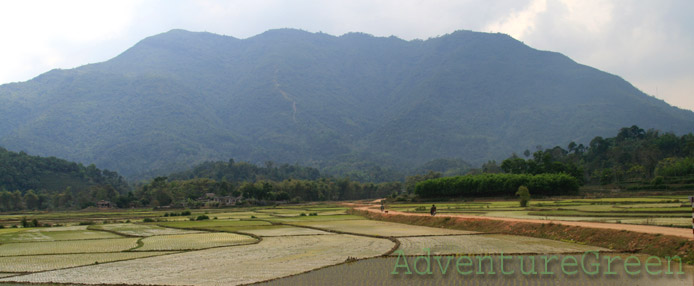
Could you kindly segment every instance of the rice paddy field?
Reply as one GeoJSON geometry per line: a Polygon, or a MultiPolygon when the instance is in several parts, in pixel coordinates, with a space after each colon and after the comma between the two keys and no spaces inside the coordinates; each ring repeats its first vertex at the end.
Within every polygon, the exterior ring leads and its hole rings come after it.
{"type": "Polygon", "coordinates": [[[651,225],[678,227],[691,227],[692,208],[687,196],[655,196],[651,197],[610,198],[578,199],[531,200],[528,208],[520,208],[518,201],[481,201],[459,202],[410,203],[388,205],[389,209],[408,212],[421,213],[427,213],[432,204],[436,204],[438,213],[447,214],[459,214],[494,217],[554,220],[583,221],[651,225]]]}
{"type": "MultiPolygon", "coordinates": [[[[502,255],[523,256],[555,255],[560,259],[591,251],[604,255],[620,255],[625,258],[634,254],[626,253],[618,254],[609,249],[565,241],[412,225],[366,219],[360,216],[346,214],[347,207],[326,204],[255,208],[193,210],[189,216],[168,216],[169,211],[134,210],[119,212],[115,219],[91,220],[91,225],[78,225],[87,217],[108,217],[111,210],[100,215],[76,212],[74,218],[64,211],[53,217],[41,213],[42,220],[56,222],[64,226],[31,228],[12,227],[0,229],[0,285],[101,285],[360,285],[440,285],[444,284],[469,285],[693,285],[694,270],[688,265],[682,266],[685,274],[632,276],[624,273],[624,266],[616,264],[621,271],[615,276],[573,275],[460,275],[455,270],[455,261],[450,265],[446,275],[435,271],[430,275],[418,275],[414,263],[416,258],[429,256],[434,270],[441,270],[434,257],[487,256],[497,259],[502,255]],[[412,266],[413,274],[391,274],[396,266],[405,262],[412,266]],[[206,214],[210,219],[198,221],[194,218],[206,214]],[[141,220],[144,214],[151,219],[146,223],[141,220]]],[[[529,209],[520,209],[513,201],[437,203],[441,212],[477,214],[481,215],[538,216],[534,212],[588,212],[592,215],[622,211],[628,214],[658,214],[662,211],[676,214],[683,209],[681,198],[642,198],[638,199],[613,199],[534,201],[529,209]]],[[[388,205],[392,209],[419,213],[423,204],[388,205]]],[[[630,219],[670,219],[674,217],[656,217],[620,216],[625,224],[630,219]]],[[[0,215],[0,221],[11,221],[31,214],[0,215]]],[[[515,259],[506,265],[519,271],[521,266],[515,259]]],[[[557,263],[549,266],[556,273],[562,273],[557,263]]],[[[558,217],[584,219],[593,217],[558,217]]]]}

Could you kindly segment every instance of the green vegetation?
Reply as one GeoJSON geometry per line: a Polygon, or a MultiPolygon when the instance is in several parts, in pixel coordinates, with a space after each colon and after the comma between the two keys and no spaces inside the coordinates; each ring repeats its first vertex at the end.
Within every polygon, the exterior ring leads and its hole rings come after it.
{"type": "Polygon", "coordinates": [[[542,196],[563,195],[574,195],[578,193],[578,182],[574,177],[564,174],[540,174],[536,175],[522,174],[481,174],[433,179],[421,182],[416,185],[415,193],[419,196],[424,198],[439,197],[480,197],[513,196],[520,186],[527,186],[533,194],[542,196]]]}
{"type": "Polygon", "coordinates": [[[520,186],[515,194],[517,196],[519,196],[520,200],[520,206],[523,207],[527,207],[528,203],[530,199],[530,194],[528,188],[524,186],[520,186]]]}
{"type": "Polygon", "coordinates": [[[99,169],[92,165],[86,166],[53,157],[30,156],[24,152],[15,153],[0,147],[0,190],[0,211],[35,210],[81,208],[92,206],[99,200],[115,200],[121,195],[127,193],[130,188],[122,177],[118,173],[99,169]]]}
{"type": "Polygon", "coordinates": [[[440,158],[460,158],[476,166],[530,146],[567,144],[568,140],[587,142],[592,138],[631,124],[684,134],[694,129],[694,114],[650,97],[618,77],[581,65],[558,53],[535,50],[505,34],[459,31],[431,39],[407,41],[356,33],[339,36],[285,29],[275,30],[243,40],[225,36],[176,30],[144,39],[112,60],[68,70],[53,70],[26,82],[0,85],[0,144],[11,150],[22,150],[34,154],[49,154],[80,162],[88,162],[116,171],[136,181],[186,169],[205,160],[233,157],[241,161],[295,163],[316,168],[329,175],[348,176],[353,180],[379,182],[399,180],[414,170],[444,170],[450,175],[460,175],[466,164],[430,161],[440,158]]]}
{"type": "Polygon", "coordinates": [[[606,185],[613,184],[623,189],[635,190],[646,189],[690,189],[694,187],[694,134],[690,133],[679,137],[671,133],[662,134],[658,131],[651,129],[646,131],[634,125],[630,127],[621,128],[617,135],[611,138],[596,137],[591,140],[588,146],[571,142],[567,150],[558,146],[553,148],[535,152],[532,158],[525,160],[514,155],[502,162],[501,168],[505,173],[521,174],[566,173],[576,177],[581,182],[606,185]]]}
{"type": "Polygon", "coordinates": [[[228,246],[246,244],[257,242],[257,240],[249,236],[230,233],[196,233],[194,234],[186,234],[164,235],[147,237],[141,240],[143,245],[132,250],[136,251],[161,251],[184,250],[194,250],[211,248],[215,247],[228,246]]]}

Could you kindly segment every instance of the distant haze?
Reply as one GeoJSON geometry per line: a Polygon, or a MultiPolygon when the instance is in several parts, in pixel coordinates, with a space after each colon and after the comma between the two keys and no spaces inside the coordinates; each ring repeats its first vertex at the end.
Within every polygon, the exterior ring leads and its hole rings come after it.
{"type": "Polygon", "coordinates": [[[646,93],[665,100],[672,105],[694,110],[692,95],[694,84],[694,35],[691,31],[694,21],[690,14],[694,9],[694,1],[582,1],[510,0],[488,1],[371,1],[361,0],[339,1],[131,1],[29,1],[0,1],[0,31],[3,43],[0,48],[0,84],[17,81],[25,81],[54,68],[70,68],[111,59],[144,37],[178,28],[196,31],[206,31],[242,38],[250,37],[270,29],[287,27],[339,35],[349,32],[362,32],[380,36],[394,36],[405,39],[425,39],[463,30],[505,33],[535,48],[560,52],[581,63],[621,76],[646,93]]]}

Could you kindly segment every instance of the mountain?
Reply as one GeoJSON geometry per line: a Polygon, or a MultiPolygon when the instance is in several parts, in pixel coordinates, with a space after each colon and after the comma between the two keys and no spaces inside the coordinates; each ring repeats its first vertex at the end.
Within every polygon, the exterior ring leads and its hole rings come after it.
{"type": "Polygon", "coordinates": [[[461,31],[426,40],[405,41],[395,37],[381,38],[359,33],[336,36],[282,28],[244,39],[212,34],[174,30],[147,38],[111,60],[67,70],[53,70],[26,82],[0,85],[0,146],[35,154],[55,156],[108,168],[131,178],[143,178],[183,170],[202,161],[233,159],[258,163],[270,161],[316,167],[329,174],[348,174],[355,171],[370,172],[383,166],[383,172],[411,171],[428,162],[440,158],[457,158],[473,164],[506,158],[513,152],[521,152],[529,146],[564,146],[572,141],[586,143],[596,135],[611,135],[621,127],[634,125],[679,133],[694,131],[694,113],[674,107],[645,94],[621,78],[575,62],[559,53],[535,50],[506,35],[461,31]]]}

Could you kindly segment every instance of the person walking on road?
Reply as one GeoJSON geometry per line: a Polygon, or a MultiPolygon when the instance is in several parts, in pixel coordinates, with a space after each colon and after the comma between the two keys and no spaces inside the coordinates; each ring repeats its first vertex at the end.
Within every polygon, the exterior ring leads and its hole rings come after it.
{"type": "Polygon", "coordinates": [[[431,216],[435,216],[436,212],[436,206],[434,205],[433,204],[430,211],[431,215],[431,216]]]}

